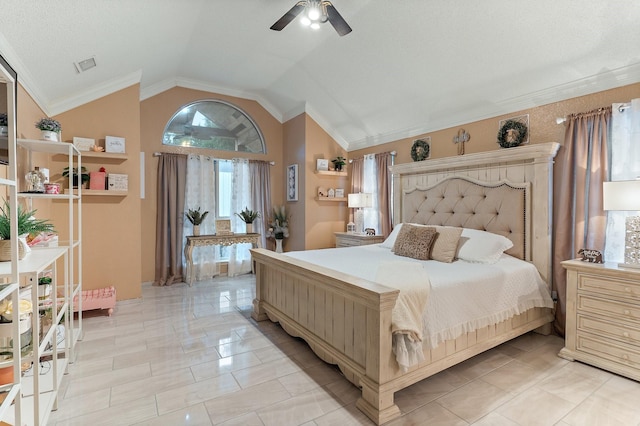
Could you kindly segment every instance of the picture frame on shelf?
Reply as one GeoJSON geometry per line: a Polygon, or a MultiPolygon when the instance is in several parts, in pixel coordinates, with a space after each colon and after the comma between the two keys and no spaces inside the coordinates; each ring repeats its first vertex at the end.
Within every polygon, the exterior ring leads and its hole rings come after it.
{"type": "Polygon", "coordinates": [[[216,235],[229,235],[233,234],[231,231],[231,223],[230,219],[219,219],[215,221],[216,231],[216,235]]]}
{"type": "Polygon", "coordinates": [[[287,185],[286,191],[287,197],[287,201],[298,201],[298,164],[294,164],[287,166],[287,175],[286,179],[287,185]]]}
{"type": "Polygon", "coordinates": [[[110,136],[106,136],[105,141],[105,152],[110,153],[120,153],[124,154],[126,151],[125,147],[126,143],[125,138],[119,137],[110,136]]]}
{"type": "Polygon", "coordinates": [[[91,151],[92,148],[95,144],[95,139],[90,138],[78,137],[73,137],[73,144],[78,150],[79,151],[84,152],[91,151]]]}
{"type": "Polygon", "coordinates": [[[316,170],[319,171],[328,171],[329,169],[329,160],[327,159],[317,159],[316,170]]]}
{"type": "Polygon", "coordinates": [[[336,188],[335,191],[335,197],[338,198],[344,198],[344,189],[342,188],[336,188]]]}

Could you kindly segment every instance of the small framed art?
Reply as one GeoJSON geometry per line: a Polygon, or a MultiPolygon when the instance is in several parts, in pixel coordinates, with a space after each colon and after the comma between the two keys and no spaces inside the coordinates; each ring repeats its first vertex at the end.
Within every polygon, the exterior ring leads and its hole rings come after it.
{"type": "Polygon", "coordinates": [[[338,198],[344,198],[344,189],[342,188],[336,188],[335,191],[335,197],[338,198]]]}
{"type": "Polygon", "coordinates": [[[298,164],[294,164],[287,166],[287,179],[286,177],[287,186],[286,190],[287,196],[287,201],[298,201],[298,164]]]}
{"type": "Polygon", "coordinates": [[[216,230],[216,234],[219,235],[229,235],[233,234],[231,231],[231,221],[228,219],[219,219],[215,221],[216,230]]]}
{"type": "Polygon", "coordinates": [[[317,159],[317,163],[316,170],[319,171],[328,171],[329,169],[329,160],[327,159],[317,159]]]}
{"type": "Polygon", "coordinates": [[[120,137],[106,136],[105,141],[105,152],[110,153],[125,153],[125,138],[120,137]]]}
{"type": "Polygon", "coordinates": [[[89,138],[77,137],[73,137],[73,143],[74,145],[78,150],[83,152],[90,151],[95,144],[95,139],[89,138]]]}

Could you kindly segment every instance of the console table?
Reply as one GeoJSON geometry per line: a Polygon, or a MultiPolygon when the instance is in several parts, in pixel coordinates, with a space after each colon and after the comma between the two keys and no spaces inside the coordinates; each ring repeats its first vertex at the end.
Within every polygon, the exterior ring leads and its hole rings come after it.
{"type": "Polygon", "coordinates": [[[233,233],[235,234],[223,235],[211,235],[189,236],[186,237],[187,241],[185,247],[185,255],[189,277],[188,282],[189,286],[192,286],[193,276],[193,259],[192,257],[194,248],[196,247],[216,245],[228,246],[245,243],[252,243],[254,248],[260,248],[260,233],[233,233]]]}

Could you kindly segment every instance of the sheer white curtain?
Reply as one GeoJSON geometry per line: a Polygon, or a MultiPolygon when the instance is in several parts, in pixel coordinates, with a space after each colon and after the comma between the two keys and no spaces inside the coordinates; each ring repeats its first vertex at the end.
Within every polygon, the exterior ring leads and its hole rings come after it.
{"type": "MultiPolygon", "coordinates": [[[[215,196],[216,181],[215,160],[209,157],[201,155],[189,155],[187,162],[187,171],[185,201],[185,210],[200,207],[202,212],[209,210],[209,214],[200,227],[200,235],[215,234],[216,201],[215,196]]],[[[194,280],[208,279],[220,273],[219,264],[219,251],[217,246],[203,246],[193,251],[194,275],[194,280]]],[[[183,248],[187,236],[193,235],[193,226],[188,220],[184,220],[184,239],[183,248]]],[[[186,271],[186,262],[183,254],[183,263],[186,271]]]]}
{"type": "Polygon", "coordinates": [[[377,166],[374,154],[369,154],[364,156],[363,165],[363,180],[362,193],[368,193],[372,194],[372,208],[364,208],[364,228],[375,228],[376,235],[380,235],[379,210],[377,166]]]}
{"type": "MultiPolygon", "coordinates": [[[[251,198],[251,185],[249,169],[249,160],[245,159],[233,159],[233,166],[232,194],[231,203],[231,226],[233,232],[242,233],[246,232],[245,223],[234,214],[241,211],[246,207],[253,209],[251,198]]],[[[249,250],[252,244],[237,244],[230,247],[228,266],[228,276],[234,276],[250,272],[251,270],[251,256],[249,250]]]]}
{"type": "MultiPolygon", "coordinates": [[[[632,100],[630,106],[623,110],[618,109],[625,104],[612,104],[611,162],[611,174],[610,181],[632,180],[640,177],[640,98],[632,100]]],[[[639,212],[609,211],[607,215],[607,225],[605,251],[605,261],[624,262],[625,221],[627,216],[637,216],[639,212]]]]}

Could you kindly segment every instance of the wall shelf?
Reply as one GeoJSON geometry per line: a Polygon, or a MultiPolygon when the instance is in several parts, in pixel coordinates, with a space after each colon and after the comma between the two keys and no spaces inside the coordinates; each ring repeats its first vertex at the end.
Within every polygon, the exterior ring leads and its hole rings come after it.
{"type": "MultiPolygon", "coordinates": [[[[106,190],[98,190],[82,189],[81,193],[83,197],[86,196],[118,196],[123,197],[128,195],[128,191],[106,190]]],[[[71,193],[69,189],[65,189],[64,192],[66,195],[71,193]]],[[[77,195],[78,190],[74,188],[73,193],[77,195]]]]}
{"type": "Polygon", "coordinates": [[[337,177],[347,177],[348,173],[345,171],[322,171],[316,170],[315,173],[319,175],[337,177]]]}
{"type": "Polygon", "coordinates": [[[339,202],[347,202],[348,198],[346,197],[315,197],[315,200],[318,201],[339,202]]]}

